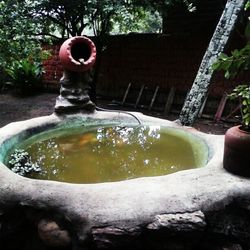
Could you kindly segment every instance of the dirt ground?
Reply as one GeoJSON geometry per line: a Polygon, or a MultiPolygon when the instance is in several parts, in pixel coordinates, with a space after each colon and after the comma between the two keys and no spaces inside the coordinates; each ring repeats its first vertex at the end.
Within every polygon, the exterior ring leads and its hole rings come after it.
{"type": "Polygon", "coordinates": [[[1,127],[11,122],[24,120],[29,119],[35,117],[47,115],[53,113],[53,108],[55,104],[55,99],[58,94],[45,93],[33,96],[24,97],[16,96],[8,93],[6,94],[0,94],[0,127],[1,127]]]}
{"type": "MultiPolygon", "coordinates": [[[[42,93],[37,95],[24,97],[16,96],[9,93],[0,93],[0,127],[4,126],[11,122],[24,120],[32,118],[51,114],[54,110],[55,100],[58,94],[52,93],[42,93]]],[[[225,132],[232,124],[222,123],[215,123],[209,120],[199,119],[194,125],[195,128],[199,130],[207,133],[220,134],[224,134],[225,132]]],[[[98,106],[102,107],[107,108],[107,102],[101,100],[98,102],[98,106]]],[[[175,120],[177,116],[176,115],[172,115],[168,117],[164,117],[164,119],[175,120]]],[[[148,115],[153,115],[143,110],[138,110],[138,111],[148,115]]],[[[152,114],[161,117],[160,114],[152,114]]]]}

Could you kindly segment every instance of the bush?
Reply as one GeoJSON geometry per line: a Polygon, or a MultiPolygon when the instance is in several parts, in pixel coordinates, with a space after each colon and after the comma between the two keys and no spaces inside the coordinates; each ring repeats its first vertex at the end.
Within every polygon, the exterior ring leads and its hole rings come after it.
{"type": "Polygon", "coordinates": [[[12,61],[9,65],[6,65],[5,69],[4,69],[6,73],[10,80],[14,85],[20,92],[22,94],[33,94],[34,91],[39,87],[42,80],[43,69],[42,65],[42,61],[43,59],[47,59],[50,55],[51,54],[47,51],[42,51],[40,57],[36,56],[37,57],[30,57],[22,59],[12,61]]]}
{"type": "Polygon", "coordinates": [[[16,61],[12,62],[5,70],[10,79],[14,84],[16,88],[20,89],[21,91],[25,93],[25,91],[29,90],[33,90],[38,86],[41,81],[42,77],[42,65],[39,63],[33,63],[31,62],[27,59],[22,59],[24,60],[16,61]]]}

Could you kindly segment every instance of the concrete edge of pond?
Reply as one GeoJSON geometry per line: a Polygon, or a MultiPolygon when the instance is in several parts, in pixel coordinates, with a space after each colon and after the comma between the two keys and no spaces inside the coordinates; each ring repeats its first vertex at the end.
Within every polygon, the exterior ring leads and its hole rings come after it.
{"type": "MultiPolygon", "coordinates": [[[[8,210],[9,208],[22,206],[30,209],[52,211],[60,214],[69,221],[76,234],[79,242],[83,242],[90,233],[94,241],[101,246],[106,244],[104,235],[137,235],[144,230],[153,230],[161,228],[166,228],[170,230],[205,230],[206,224],[206,214],[223,209],[233,203],[248,209],[250,202],[250,179],[235,176],[225,171],[222,166],[224,136],[207,134],[188,128],[184,128],[202,137],[213,151],[212,157],[206,167],[178,172],[170,175],[154,177],[139,178],[125,181],[95,184],[74,184],[51,181],[29,179],[17,175],[8,169],[4,164],[0,162],[0,212],[8,210]]],[[[116,124],[120,122],[129,124],[138,122],[134,117],[126,113],[96,112],[94,114],[63,117],[59,117],[54,114],[25,121],[12,123],[0,129],[0,148],[9,139],[25,132],[30,134],[39,132],[47,128],[51,128],[63,123],[67,125],[71,123],[72,119],[76,119],[83,123],[97,124],[104,119],[107,124],[116,124]]],[[[142,123],[149,125],[155,124],[160,125],[181,127],[176,123],[161,119],[147,116],[134,112],[142,123]]],[[[111,246],[113,240],[109,239],[111,246]]]]}

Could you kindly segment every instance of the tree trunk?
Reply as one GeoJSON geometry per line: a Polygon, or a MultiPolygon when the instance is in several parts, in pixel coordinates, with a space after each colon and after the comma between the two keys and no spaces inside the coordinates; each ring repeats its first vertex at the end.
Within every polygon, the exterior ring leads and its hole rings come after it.
{"type": "Polygon", "coordinates": [[[228,0],[219,22],[216,28],[207,50],[203,58],[199,69],[196,77],[193,83],[191,90],[188,95],[185,102],[180,114],[179,119],[182,125],[192,125],[197,117],[200,109],[205,98],[213,73],[211,67],[213,63],[217,60],[219,55],[223,52],[237,21],[241,11],[244,9],[245,0],[228,0]]]}

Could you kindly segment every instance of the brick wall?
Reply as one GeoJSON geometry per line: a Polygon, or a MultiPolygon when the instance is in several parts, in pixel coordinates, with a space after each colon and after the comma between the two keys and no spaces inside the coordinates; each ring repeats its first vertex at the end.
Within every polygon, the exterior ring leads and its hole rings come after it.
{"type": "MultiPolygon", "coordinates": [[[[179,92],[185,92],[190,88],[195,77],[201,61],[210,39],[208,35],[201,34],[180,36],[176,35],[135,34],[131,35],[111,36],[106,48],[101,57],[101,66],[97,84],[97,91],[100,95],[111,98],[117,97],[121,98],[129,82],[131,82],[135,88],[143,84],[154,87],[158,85],[162,91],[169,89],[171,86],[175,86],[179,92]]],[[[43,81],[51,87],[57,86],[63,70],[59,60],[58,53],[60,45],[44,46],[45,49],[49,49],[53,56],[44,63],[45,72],[43,81]]],[[[210,89],[210,93],[215,96],[219,96],[225,91],[230,91],[237,83],[246,81],[249,77],[249,74],[245,73],[240,77],[233,80],[226,80],[222,74],[216,74],[212,82],[210,89]]],[[[234,39],[229,50],[234,47],[241,46],[242,42],[238,39],[234,39]]]]}
{"type": "MultiPolygon", "coordinates": [[[[161,89],[165,90],[174,85],[180,91],[185,91],[191,87],[210,39],[210,37],[203,35],[182,36],[152,35],[133,35],[112,37],[107,48],[102,57],[100,74],[98,80],[98,88],[99,92],[106,96],[116,96],[120,94],[120,90],[125,88],[129,82],[135,85],[140,85],[144,84],[154,86],[158,85],[161,89]]],[[[232,80],[226,80],[222,74],[216,74],[214,78],[210,89],[212,95],[221,95],[224,91],[228,91],[236,85],[240,81],[240,78],[232,80]]],[[[240,76],[243,81],[248,77],[246,73],[240,76]]]]}
{"type": "MultiPolygon", "coordinates": [[[[167,89],[172,85],[176,86],[178,90],[185,90],[190,87],[195,76],[200,62],[207,45],[208,38],[204,38],[190,36],[188,37],[160,35],[138,35],[131,35],[111,36],[106,48],[101,57],[101,66],[97,85],[98,93],[104,96],[110,97],[120,95],[123,93],[122,89],[126,88],[129,82],[136,86],[144,84],[151,86],[159,85],[163,89],[167,89]]],[[[45,71],[44,80],[47,84],[52,85],[57,84],[62,74],[62,68],[58,57],[59,45],[53,46],[44,46],[45,49],[49,49],[52,54],[51,58],[44,62],[44,67],[45,71]]]]}
{"type": "Polygon", "coordinates": [[[160,86],[160,89],[165,90],[174,85],[179,90],[184,91],[190,87],[195,76],[204,52],[207,46],[207,38],[203,37],[202,40],[198,37],[184,36],[150,35],[128,35],[126,36],[117,36],[111,37],[108,46],[101,59],[101,68],[98,80],[98,92],[106,96],[120,96],[121,89],[125,88],[130,81],[133,85],[139,86],[145,84],[149,86],[160,86]]]}
{"type": "MultiPolygon", "coordinates": [[[[101,56],[101,65],[97,85],[97,91],[98,95],[106,99],[111,99],[122,100],[126,88],[128,83],[132,83],[132,89],[136,89],[135,94],[138,94],[138,88],[143,84],[153,89],[157,86],[161,87],[159,93],[164,93],[165,96],[158,95],[157,100],[163,99],[160,105],[164,105],[169,88],[173,85],[177,90],[178,95],[175,99],[175,104],[181,108],[186,93],[191,87],[197,72],[204,53],[210,40],[211,34],[199,33],[180,35],[135,34],[115,36],[111,36],[104,51],[101,56]]],[[[62,75],[62,67],[59,60],[58,54],[60,45],[48,46],[43,47],[50,50],[52,54],[51,58],[43,63],[46,72],[44,75],[44,81],[49,88],[59,88],[59,80],[62,75]]],[[[210,87],[209,96],[215,98],[219,99],[224,92],[230,92],[238,83],[248,83],[250,77],[249,73],[245,72],[237,78],[232,80],[226,80],[222,74],[215,74],[210,87]]],[[[233,48],[242,47],[244,42],[239,35],[235,33],[226,51],[231,51],[233,48]]],[[[135,99],[136,97],[130,94],[130,98],[135,99]]]]}
{"type": "Polygon", "coordinates": [[[44,70],[45,72],[43,76],[43,82],[50,88],[58,88],[59,86],[59,81],[62,75],[63,69],[59,59],[59,53],[60,45],[62,44],[57,44],[53,45],[43,45],[43,49],[46,50],[50,51],[51,55],[51,56],[47,61],[46,59],[43,63],[44,70]]]}

